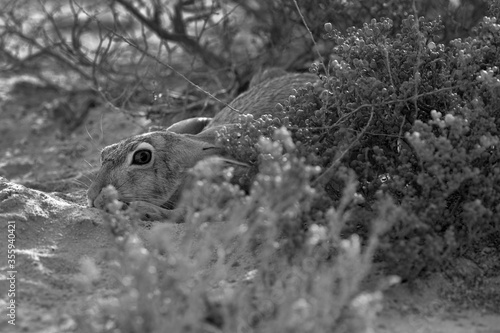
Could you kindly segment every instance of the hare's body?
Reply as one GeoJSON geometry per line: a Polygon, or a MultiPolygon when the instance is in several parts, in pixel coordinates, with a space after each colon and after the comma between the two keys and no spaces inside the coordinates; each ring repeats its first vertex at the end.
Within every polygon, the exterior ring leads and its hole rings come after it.
{"type": "Polygon", "coordinates": [[[253,114],[255,118],[272,113],[277,103],[282,102],[292,94],[293,90],[317,80],[317,76],[310,74],[288,74],[269,79],[257,84],[231,102],[229,107],[222,109],[213,119],[207,118],[200,118],[188,119],[175,124],[165,131],[157,131],[134,136],[104,148],[101,154],[102,165],[95,179],[87,192],[89,206],[103,209],[105,201],[102,189],[109,185],[113,185],[117,190],[119,200],[128,203],[138,203],[141,208],[155,211],[149,216],[156,217],[169,216],[167,208],[171,208],[185,179],[187,170],[191,168],[200,160],[212,155],[220,155],[223,149],[215,146],[216,131],[222,126],[234,123],[238,120],[240,114],[248,113],[253,114]]]}
{"type": "Polygon", "coordinates": [[[316,75],[310,74],[287,74],[285,75],[269,79],[259,83],[237,97],[227,106],[214,116],[212,122],[206,127],[218,126],[233,123],[237,121],[240,114],[252,114],[255,120],[265,114],[272,114],[277,103],[281,103],[291,95],[293,94],[293,90],[303,86],[309,82],[314,82],[319,79],[316,75]],[[233,111],[230,107],[239,111],[240,113],[233,111]]]}

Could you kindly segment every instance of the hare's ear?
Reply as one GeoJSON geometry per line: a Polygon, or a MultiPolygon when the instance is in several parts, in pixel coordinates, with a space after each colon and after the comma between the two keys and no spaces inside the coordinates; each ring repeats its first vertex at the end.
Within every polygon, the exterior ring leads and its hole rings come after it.
{"type": "Polygon", "coordinates": [[[197,140],[202,141],[206,143],[213,144],[215,144],[215,142],[217,138],[217,132],[221,130],[221,129],[225,127],[226,129],[231,130],[236,127],[236,124],[227,124],[225,125],[221,125],[207,128],[201,132],[192,136],[197,140]]]}
{"type": "MultiPolygon", "coordinates": [[[[230,130],[236,124],[224,125],[211,127],[195,135],[189,134],[181,134],[180,136],[186,139],[182,141],[183,143],[181,148],[177,156],[182,159],[182,164],[188,167],[195,166],[196,162],[210,156],[221,156],[226,155],[224,148],[216,145],[217,131],[225,127],[230,130]]],[[[228,157],[224,159],[227,163],[243,165],[242,163],[228,157]]]]}
{"type": "Polygon", "coordinates": [[[212,118],[202,117],[198,117],[194,118],[191,118],[180,121],[172,125],[165,130],[180,134],[197,134],[203,131],[207,125],[211,122],[212,118]]]}

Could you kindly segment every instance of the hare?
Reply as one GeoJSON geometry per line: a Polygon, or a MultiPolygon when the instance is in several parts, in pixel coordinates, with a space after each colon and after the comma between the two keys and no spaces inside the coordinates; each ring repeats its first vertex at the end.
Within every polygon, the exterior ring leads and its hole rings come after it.
{"type": "Polygon", "coordinates": [[[285,74],[280,76],[264,80],[240,95],[212,118],[193,118],[184,120],[174,124],[165,130],[136,135],[104,148],[101,153],[101,167],[87,192],[88,206],[104,209],[106,192],[102,190],[109,185],[113,185],[117,191],[119,200],[136,208],[144,218],[157,219],[177,216],[179,212],[173,209],[179,196],[188,171],[199,161],[209,156],[225,156],[231,163],[239,163],[224,154],[224,149],[215,145],[217,131],[223,126],[227,126],[237,121],[240,114],[253,114],[255,118],[272,113],[277,103],[284,101],[293,91],[309,82],[317,82],[318,76],[311,74],[285,74]]]}

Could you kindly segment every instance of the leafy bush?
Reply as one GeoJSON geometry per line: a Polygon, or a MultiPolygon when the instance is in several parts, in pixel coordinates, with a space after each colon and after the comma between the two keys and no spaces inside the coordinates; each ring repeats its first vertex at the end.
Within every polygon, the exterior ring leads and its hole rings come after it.
{"type": "MultiPolygon", "coordinates": [[[[358,191],[366,200],[350,230],[367,227],[362,216],[374,209],[373,201],[382,192],[393,196],[404,211],[382,245],[381,256],[391,271],[411,279],[423,271],[441,267],[457,253],[462,253],[499,235],[500,194],[499,141],[499,120],[496,109],[500,86],[498,77],[500,34],[500,25],[492,18],[486,18],[474,31],[475,36],[452,41],[449,46],[435,43],[432,38],[443,29],[440,21],[417,20],[411,15],[402,21],[401,33],[392,34],[393,27],[391,19],[373,20],[360,28],[349,28],[345,34],[335,30],[327,23],[325,37],[335,41],[326,75],[321,75],[323,91],[318,94],[312,85],[300,89],[282,105],[278,105],[275,114],[253,120],[251,116],[243,116],[237,132],[222,131],[220,143],[229,146],[230,153],[246,161],[256,161],[259,157],[254,147],[261,135],[269,136],[278,127],[285,126],[290,129],[299,154],[308,164],[322,167],[323,171],[312,183],[319,185],[324,184],[333,201],[338,200],[345,167],[354,170],[359,182],[358,191]]],[[[319,73],[318,66],[311,69],[319,73]]]]}

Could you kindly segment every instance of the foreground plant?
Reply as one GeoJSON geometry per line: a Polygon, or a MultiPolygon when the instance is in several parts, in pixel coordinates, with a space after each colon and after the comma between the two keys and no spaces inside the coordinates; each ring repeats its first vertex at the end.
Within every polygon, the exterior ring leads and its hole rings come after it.
{"type": "Polygon", "coordinates": [[[178,226],[164,225],[155,227],[147,246],[141,241],[133,227],[128,230],[115,228],[117,224],[131,225],[119,209],[110,218],[110,225],[114,226],[119,249],[118,270],[121,285],[116,296],[102,300],[90,320],[89,330],[103,332],[151,332],[218,331],[236,332],[250,330],[273,332],[284,330],[302,332],[331,331],[343,327],[372,325],[367,318],[373,318],[380,307],[380,295],[375,291],[359,298],[360,284],[368,274],[378,238],[388,228],[398,211],[389,199],[379,201],[378,217],[373,223],[373,229],[365,244],[357,235],[342,237],[341,232],[355,205],[356,182],[351,178],[338,205],[326,205],[322,195],[310,186],[311,177],[319,172],[318,168],[309,166],[300,158],[288,132],[282,129],[275,132],[276,140],[262,139],[259,143],[259,160],[260,170],[247,195],[230,182],[232,170],[224,168],[218,160],[204,161],[194,169],[191,187],[181,202],[187,206],[186,222],[180,239],[173,236],[178,226]],[[315,216],[315,223],[303,227],[311,222],[311,216],[315,216]]]}

